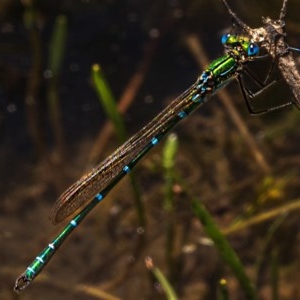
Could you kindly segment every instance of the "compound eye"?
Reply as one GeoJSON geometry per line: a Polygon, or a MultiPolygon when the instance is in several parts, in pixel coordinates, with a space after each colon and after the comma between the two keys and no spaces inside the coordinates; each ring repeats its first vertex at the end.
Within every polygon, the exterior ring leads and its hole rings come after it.
{"type": "Polygon", "coordinates": [[[248,56],[256,56],[259,52],[259,47],[258,45],[254,43],[250,43],[248,48],[247,51],[248,56]]]}
{"type": "Polygon", "coordinates": [[[231,35],[232,34],[226,33],[228,34],[224,34],[221,39],[222,44],[225,45],[226,45],[228,40],[231,35]]]}

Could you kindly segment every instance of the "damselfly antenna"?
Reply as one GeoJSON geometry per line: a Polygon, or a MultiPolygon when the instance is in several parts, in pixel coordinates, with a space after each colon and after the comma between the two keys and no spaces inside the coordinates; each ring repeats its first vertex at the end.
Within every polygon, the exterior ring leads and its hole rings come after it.
{"type": "Polygon", "coordinates": [[[281,22],[285,23],[284,20],[286,16],[287,6],[287,4],[288,0],[284,0],[283,3],[282,7],[280,12],[279,19],[281,22]]]}
{"type": "Polygon", "coordinates": [[[244,23],[231,9],[228,4],[226,0],[221,0],[225,6],[228,11],[228,12],[232,17],[235,23],[241,27],[244,31],[248,33],[251,32],[251,28],[244,23]]]}

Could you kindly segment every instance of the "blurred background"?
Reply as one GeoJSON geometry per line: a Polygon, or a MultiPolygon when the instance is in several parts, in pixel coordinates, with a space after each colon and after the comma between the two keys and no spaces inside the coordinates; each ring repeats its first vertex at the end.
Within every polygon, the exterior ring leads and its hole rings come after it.
{"type": "MultiPolygon", "coordinates": [[[[175,129],[179,141],[175,170],[187,182],[187,187],[175,180],[173,185],[174,209],[171,215],[173,236],[171,265],[166,258],[166,212],[162,205],[165,194],[165,179],[162,162],[163,142],[141,161],[135,172],[140,197],[144,207],[146,223],[141,228],[134,204],[132,187],[127,179],[123,180],[68,239],[40,276],[19,296],[13,292],[14,281],[34,258],[62,228],[62,224],[53,226],[48,216],[53,203],[64,190],[84,173],[111,153],[119,144],[114,131],[107,127],[108,120],[99,101],[91,75],[92,66],[98,63],[119,105],[129,135],[133,134],[148,122],[172,100],[191,85],[210,62],[224,53],[220,40],[222,34],[231,30],[233,21],[220,1],[104,0],[61,1],[31,0],[1,0],[0,5],[0,287],[0,299],[165,299],[165,295],[145,266],[144,259],[150,255],[168,278],[180,299],[217,299],[218,281],[224,277],[227,281],[231,299],[243,299],[243,293],[235,278],[205,234],[200,222],[191,211],[190,191],[203,202],[238,254],[261,299],[273,299],[274,280],[280,299],[300,299],[299,278],[299,247],[300,237],[299,214],[300,150],[299,111],[292,107],[262,116],[250,116],[235,80],[226,88],[226,93],[219,93],[175,129]],[[244,227],[232,229],[239,222],[244,222],[244,227]],[[276,264],[277,278],[271,271],[276,264]]],[[[261,26],[261,16],[278,17],[282,1],[249,1],[229,1],[232,8],[242,20],[252,27],[261,26]]],[[[289,45],[300,48],[299,2],[295,0],[289,0],[286,23],[289,45]]],[[[268,95],[260,106],[272,107],[272,95],[268,95]]]]}

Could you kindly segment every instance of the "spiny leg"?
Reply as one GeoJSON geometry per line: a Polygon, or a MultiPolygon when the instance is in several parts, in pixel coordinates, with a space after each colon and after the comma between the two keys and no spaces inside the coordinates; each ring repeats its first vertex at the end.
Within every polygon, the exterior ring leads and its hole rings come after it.
{"type": "Polygon", "coordinates": [[[237,78],[242,94],[249,112],[253,115],[260,115],[264,114],[284,108],[294,103],[290,102],[287,102],[283,104],[268,108],[260,110],[254,110],[252,106],[251,101],[249,98],[254,98],[270,87],[272,85],[276,83],[278,81],[273,81],[264,87],[254,94],[250,91],[245,88],[240,74],[239,76],[238,74],[237,78]]]}

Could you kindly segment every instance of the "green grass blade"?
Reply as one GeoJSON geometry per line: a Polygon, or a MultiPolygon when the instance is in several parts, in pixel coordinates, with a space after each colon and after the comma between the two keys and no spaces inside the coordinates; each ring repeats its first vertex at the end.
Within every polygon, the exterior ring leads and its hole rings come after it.
{"type": "Polygon", "coordinates": [[[67,35],[67,17],[64,15],[59,15],[56,19],[54,24],[53,31],[49,46],[49,50],[48,69],[52,72],[51,77],[56,78],[59,76],[62,64],[65,54],[66,43],[67,35]]]}
{"type": "Polygon", "coordinates": [[[29,30],[33,29],[37,19],[37,12],[34,6],[34,2],[33,0],[29,0],[25,2],[24,2],[23,6],[24,4],[25,9],[23,17],[25,28],[29,30]]]}
{"type": "Polygon", "coordinates": [[[63,15],[59,15],[56,19],[54,25],[52,35],[49,46],[48,69],[47,96],[50,116],[51,124],[57,146],[58,153],[61,160],[64,152],[64,141],[63,128],[61,120],[61,114],[59,102],[58,81],[65,53],[66,42],[67,36],[67,18],[63,15]]]}
{"type": "Polygon", "coordinates": [[[178,140],[176,135],[174,134],[170,134],[167,138],[163,151],[163,160],[162,162],[164,169],[165,187],[164,208],[167,213],[171,213],[173,210],[173,187],[175,174],[174,173],[175,159],[178,149],[178,140]]]}
{"type": "Polygon", "coordinates": [[[229,300],[229,296],[227,282],[225,279],[221,279],[219,282],[218,299],[219,300],[229,300]]]}
{"type": "Polygon", "coordinates": [[[145,260],[146,266],[152,273],[156,280],[158,281],[165,292],[166,296],[168,300],[178,300],[178,298],[173,288],[167,279],[158,267],[154,266],[154,264],[152,258],[148,257],[145,260]]]}
{"type": "Polygon", "coordinates": [[[206,233],[212,240],[214,244],[220,255],[225,262],[231,269],[240,283],[246,296],[248,300],[258,299],[257,295],[252,284],[250,280],[246,274],[245,270],[239,258],[234,250],[229,243],[225,236],[221,232],[218,228],[212,217],[199,200],[193,198],[193,209],[194,213],[199,219],[203,225],[204,229],[206,233]]]}
{"type": "MultiPolygon", "coordinates": [[[[122,117],[119,112],[117,107],[117,103],[101,69],[97,63],[92,66],[92,77],[93,81],[99,100],[101,104],[104,109],[107,116],[112,122],[119,141],[121,144],[127,140],[127,135],[125,126],[122,117]]],[[[129,177],[134,195],[135,206],[138,214],[139,222],[141,227],[146,227],[146,221],[143,203],[142,202],[142,197],[137,183],[135,179],[134,172],[132,172],[129,177]]]]}
{"type": "Polygon", "coordinates": [[[118,110],[116,102],[111,90],[99,65],[96,64],[92,66],[92,77],[98,97],[108,117],[113,123],[117,135],[120,142],[122,143],[126,140],[127,136],[125,126],[123,122],[122,118],[118,110]]]}
{"type": "Polygon", "coordinates": [[[173,190],[175,174],[174,172],[175,160],[178,149],[178,140],[176,134],[169,134],[164,146],[162,163],[164,168],[164,177],[165,181],[164,190],[164,201],[163,205],[166,216],[166,249],[165,253],[168,266],[169,272],[174,277],[176,273],[175,271],[174,254],[174,236],[175,232],[174,223],[174,195],[173,190]]]}

